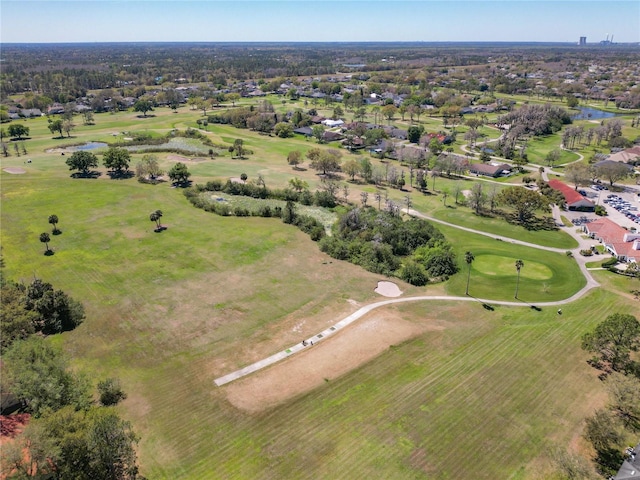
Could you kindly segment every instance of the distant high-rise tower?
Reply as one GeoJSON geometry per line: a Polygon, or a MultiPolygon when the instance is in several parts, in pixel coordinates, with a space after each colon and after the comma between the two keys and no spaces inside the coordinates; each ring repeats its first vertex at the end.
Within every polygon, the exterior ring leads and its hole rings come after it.
{"type": "Polygon", "coordinates": [[[588,37],[580,37],[579,44],[581,46],[585,46],[586,44],[586,38],[588,37]]]}

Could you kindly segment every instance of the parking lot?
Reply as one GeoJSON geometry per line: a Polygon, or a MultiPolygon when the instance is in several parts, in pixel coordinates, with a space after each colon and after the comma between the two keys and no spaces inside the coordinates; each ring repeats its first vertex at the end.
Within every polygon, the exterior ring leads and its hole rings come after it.
{"type": "MultiPolygon", "coordinates": [[[[601,205],[605,207],[609,218],[619,225],[629,229],[634,228],[640,230],[640,197],[637,190],[627,189],[623,192],[611,192],[605,185],[593,185],[590,187],[586,187],[582,189],[588,198],[597,205],[601,205]]],[[[598,217],[594,213],[576,212],[565,212],[565,214],[570,213],[569,218],[571,220],[585,216],[589,219],[594,219],[598,217]]]]}

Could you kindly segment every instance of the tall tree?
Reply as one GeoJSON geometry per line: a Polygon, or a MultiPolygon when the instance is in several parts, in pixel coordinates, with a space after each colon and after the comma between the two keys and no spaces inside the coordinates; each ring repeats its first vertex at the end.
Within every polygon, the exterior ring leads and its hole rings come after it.
{"type": "Polygon", "coordinates": [[[44,232],[40,234],[39,238],[42,243],[45,243],[46,248],[45,253],[49,253],[50,251],[48,244],[50,241],[50,237],[48,233],[44,232]]]}
{"type": "Polygon", "coordinates": [[[499,204],[512,207],[515,211],[517,218],[520,223],[528,223],[533,217],[535,211],[539,210],[548,211],[550,202],[548,198],[538,193],[519,186],[505,187],[498,195],[496,199],[499,204]]]}
{"type": "Polygon", "coordinates": [[[92,412],[96,415],[88,432],[87,443],[91,453],[89,467],[92,472],[91,478],[98,480],[132,480],[136,478],[138,471],[136,454],[134,446],[138,441],[138,437],[134,434],[130,422],[123,420],[113,411],[109,409],[97,409],[92,412]]]}
{"type": "Polygon", "coordinates": [[[340,160],[342,155],[338,150],[332,149],[324,150],[312,149],[307,152],[307,157],[311,160],[310,167],[316,170],[321,171],[323,175],[337,171],[340,167],[340,160]]]}
{"type": "Polygon", "coordinates": [[[634,433],[640,432],[640,378],[630,375],[626,376],[618,373],[613,373],[607,377],[605,383],[609,393],[610,403],[609,407],[616,415],[620,420],[625,428],[634,433]]]}
{"type": "Polygon", "coordinates": [[[186,185],[191,174],[188,170],[187,166],[183,162],[178,162],[169,170],[168,175],[171,180],[175,183],[181,185],[186,185]]]}
{"type": "Polygon", "coordinates": [[[10,137],[20,139],[24,136],[28,136],[29,134],[30,128],[20,123],[15,123],[17,124],[12,124],[8,127],[7,131],[10,137]]]}
{"type": "Polygon", "coordinates": [[[53,227],[53,235],[61,233],[57,226],[59,220],[57,215],[50,215],[48,218],[48,223],[52,225],[53,227]]]}
{"type": "Polygon", "coordinates": [[[91,401],[89,393],[89,382],[85,377],[72,373],[67,367],[67,362],[60,350],[55,348],[43,338],[38,336],[32,336],[26,340],[15,342],[7,351],[3,359],[5,366],[6,383],[8,390],[24,403],[26,411],[38,417],[67,405],[72,405],[78,408],[87,408],[91,401]]]}
{"type": "Polygon", "coordinates": [[[236,139],[234,140],[233,151],[234,151],[237,158],[243,158],[245,152],[244,147],[244,143],[242,139],[236,139]]]}
{"type": "Polygon", "coordinates": [[[63,135],[63,120],[61,119],[57,119],[52,121],[48,124],[48,128],[51,132],[53,135],[55,132],[59,132],[59,136],[62,137],[63,135]]]}
{"type": "Polygon", "coordinates": [[[136,101],[134,105],[134,111],[138,112],[142,112],[144,117],[148,116],[147,115],[147,112],[153,110],[153,103],[150,99],[146,98],[143,97],[136,101]]]}
{"type": "Polygon", "coordinates": [[[387,118],[389,125],[394,116],[397,111],[397,108],[392,104],[388,104],[390,105],[386,105],[382,108],[382,112],[383,116],[387,118]]]}
{"type": "Polygon", "coordinates": [[[595,171],[598,176],[607,180],[610,184],[612,187],[614,183],[627,177],[631,174],[632,170],[628,165],[622,162],[608,162],[596,167],[595,166],[595,171]]]}
{"type": "Polygon", "coordinates": [[[565,177],[567,181],[574,184],[576,190],[581,186],[585,186],[590,184],[591,176],[590,169],[588,165],[581,163],[573,163],[566,166],[565,171],[565,177]]]}
{"type": "Polygon", "coordinates": [[[592,331],[582,336],[582,349],[597,355],[590,361],[597,368],[625,373],[634,371],[638,367],[638,363],[631,359],[631,352],[637,352],[640,348],[640,323],[634,316],[627,314],[615,313],[610,315],[592,331]]]}
{"type": "Polygon", "coordinates": [[[296,150],[292,151],[290,151],[287,156],[287,160],[288,164],[292,166],[294,170],[298,169],[298,165],[302,163],[302,155],[300,151],[296,150]]]}
{"type": "Polygon", "coordinates": [[[517,272],[517,277],[516,288],[514,298],[518,299],[518,293],[520,277],[521,268],[524,266],[524,262],[520,259],[516,260],[515,265],[517,272]]]}
{"type": "Polygon", "coordinates": [[[467,279],[465,295],[469,295],[469,288],[470,280],[471,266],[475,258],[472,252],[468,251],[466,252],[465,253],[465,262],[467,263],[468,267],[468,275],[467,279]]]}
{"type": "Polygon", "coordinates": [[[160,168],[157,156],[153,154],[146,154],[142,157],[141,161],[136,164],[136,174],[139,180],[143,181],[147,179],[153,182],[164,172],[160,168]]]}
{"type": "Polygon", "coordinates": [[[152,221],[156,223],[156,231],[158,231],[162,230],[162,226],[160,220],[163,215],[162,211],[161,210],[157,210],[153,212],[152,212],[149,217],[151,222],[152,221]]]}
{"type": "Polygon", "coordinates": [[[479,215],[484,206],[486,202],[486,194],[484,193],[482,184],[480,182],[476,182],[472,187],[468,199],[468,203],[471,208],[475,211],[476,215],[479,215]]]}
{"type": "Polygon", "coordinates": [[[67,135],[69,138],[70,136],[70,132],[74,130],[76,126],[71,120],[64,120],[63,123],[62,128],[67,135]]]}
{"type": "Polygon", "coordinates": [[[103,164],[108,169],[119,175],[127,171],[128,171],[130,160],[130,154],[125,148],[111,147],[105,153],[103,157],[103,164]]]}
{"type": "Polygon", "coordinates": [[[295,177],[290,179],[288,183],[289,183],[290,187],[294,189],[295,191],[299,193],[303,191],[303,190],[307,190],[309,187],[307,182],[297,177],[295,177]]]}
{"type": "Polygon", "coordinates": [[[77,170],[81,172],[81,174],[85,176],[89,174],[90,168],[94,168],[98,166],[98,160],[95,154],[85,151],[76,151],[66,160],[66,164],[69,166],[69,170],[77,170]]]}

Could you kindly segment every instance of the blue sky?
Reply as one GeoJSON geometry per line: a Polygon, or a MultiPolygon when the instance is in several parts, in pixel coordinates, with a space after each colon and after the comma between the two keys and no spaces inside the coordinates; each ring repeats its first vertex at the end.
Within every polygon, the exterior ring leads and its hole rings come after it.
{"type": "Polygon", "coordinates": [[[508,0],[495,1],[485,0],[331,0],[317,1],[295,0],[233,0],[144,0],[140,1],[82,0],[63,1],[17,0],[0,0],[0,42],[47,42],[222,41],[504,41],[577,42],[580,36],[586,36],[588,42],[597,42],[612,34],[615,42],[640,42],[640,1],[590,0],[560,0],[542,1],[508,0]]]}

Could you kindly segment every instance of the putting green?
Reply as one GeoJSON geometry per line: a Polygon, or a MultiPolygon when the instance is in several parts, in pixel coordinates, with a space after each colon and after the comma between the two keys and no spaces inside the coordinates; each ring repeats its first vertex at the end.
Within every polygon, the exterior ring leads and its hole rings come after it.
{"type": "MultiPolygon", "coordinates": [[[[472,265],[473,269],[486,275],[495,276],[509,276],[516,275],[517,271],[515,267],[515,263],[517,259],[513,258],[494,255],[479,255],[474,261],[472,265]]],[[[536,280],[546,280],[553,278],[553,272],[545,265],[536,262],[526,261],[520,272],[521,277],[536,280]]]]}

